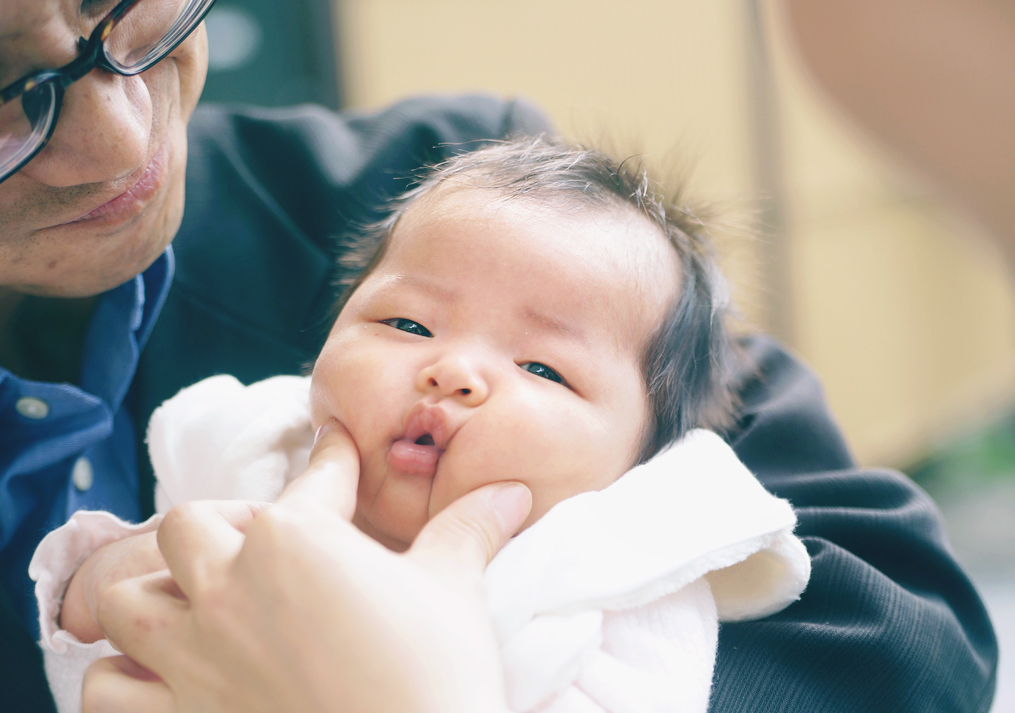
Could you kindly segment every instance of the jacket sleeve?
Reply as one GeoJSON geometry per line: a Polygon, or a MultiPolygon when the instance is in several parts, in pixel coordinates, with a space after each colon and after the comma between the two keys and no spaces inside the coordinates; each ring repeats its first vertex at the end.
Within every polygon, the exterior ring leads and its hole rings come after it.
{"type": "Polygon", "coordinates": [[[715,713],[741,711],[920,711],[988,711],[994,693],[998,644],[981,600],[949,551],[938,510],[929,497],[900,472],[856,468],[829,413],[818,382],[808,370],[769,339],[753,336],[744,344],[755,371],[743,384],[741,419],[728,438],[738,455],[772,493],[792,501],[800,521],[796,531],[812,557],[811,581],[800,601],[766,620],[722,626],[710,710],[715,713]]]}

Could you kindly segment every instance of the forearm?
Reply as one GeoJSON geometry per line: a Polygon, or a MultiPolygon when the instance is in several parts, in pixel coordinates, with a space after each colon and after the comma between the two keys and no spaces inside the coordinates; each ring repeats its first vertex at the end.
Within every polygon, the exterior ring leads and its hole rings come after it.
{"type": "MultiPolygon", "coordinates": [[[[808,589],[798,603],[770,619],[723,626],[711,705],[713,713],[739,713],[754,710],[775,710],[788,699],[794,702],[783,711],[861,710],[873,713],[900,711],[985,713],[990,708],[997,657],[996,641],[974,590],[940,545],[905,530],[927,530],[928,505],[908,499],[903,502],[912,515],[911,526],[890,513],[860,512],[863,508],[815,508],[802,519],[801,530],[839,531],[838,544],[818,536],[801,535],[813,557],[814,570],[808,589]]],[[[871,489],[883,485],[868,480],[871,489]]]]}
{"type": "Polygon", "coordinates": [[[769,491],[792,502],[800,520],[796,533],[806,544],[813,561],[812,578],[799,603],[764,621],[725,625],[721,629],[711,711],[726,713],[751,710],[984,711],[990,706],[998,650],[989,620],[971,584],[955,562],[944,539],[940,516],[930,499],[903,476],[887,471],[857,470],[827,409],[817,378],[765,337],[752,337],[743,343],[756,372],[742,388],[742,428],[729,436],[735,451],[769,491]]]}
{"type": "Polygon", "coordinates": [[[1015,4],[966,0],[785,0],[785,8],[798,46],[812,73],[843,109],[973,210],[1015,256],[1015,243],[1015,143],[1015,4]]]}

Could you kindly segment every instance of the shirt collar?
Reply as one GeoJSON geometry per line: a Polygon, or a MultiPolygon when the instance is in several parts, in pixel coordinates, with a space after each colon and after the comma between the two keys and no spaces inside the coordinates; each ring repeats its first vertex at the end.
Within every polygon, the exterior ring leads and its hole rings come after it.
{"type": "Polygon", "coordinates": [[[96,308],[85,339],[81,377],[82,389],[100,398],[108,404],[114,412],[119,408],[133,378],[140,352],[148,338],[169,291],[175,267],[175,258],[170,245],[163,254],[144,272],[102,295],[96,308]]]}

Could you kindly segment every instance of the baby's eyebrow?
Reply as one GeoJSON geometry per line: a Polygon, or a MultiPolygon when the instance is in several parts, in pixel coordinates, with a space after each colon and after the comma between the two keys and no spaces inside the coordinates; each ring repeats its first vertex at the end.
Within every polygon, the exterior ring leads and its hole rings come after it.
{"type": "Polygon", "coordinates": [[[591,340],[587,332],[579,326],[571,321],[563,320],[531,308],[526,308],[522,315],[525,320],[534,323],[544,330],[558,333],[573,341],[577,342],[587,348],[592,348],[591,340]]]}
{"type": "Polygon", "coordinates": [[[439,285],[430,280],[418,275],[404,274],[397,274],[386,278],[384,281],[389,287],[395,287],[406,286],[423,292],[440,301],[448,303],[457,301],[457,294],[452,290],[439,285]]]}

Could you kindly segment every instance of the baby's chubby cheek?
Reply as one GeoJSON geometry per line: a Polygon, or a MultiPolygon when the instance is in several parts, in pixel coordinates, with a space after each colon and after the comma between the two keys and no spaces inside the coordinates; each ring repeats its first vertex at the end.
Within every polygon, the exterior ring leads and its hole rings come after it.
{"type": "Polygon", "coordinates": [[[558,503],[579,493],[603,489],[622,475],[630,467],[625,449],[604,447],[610,436],[592,430],[571,434],[564,433],[550,424],[542,424],[538,418],[532,418],[528,423],[491,432],[463,428],[441,459],[429,504],[429,514],[431,518],[459,497],[486,484],[507,481],[518,481],[526,485],[532,493],[532,509],[522,529],[531,525],[558,503]]]}
{"type": "Polygon", "coordinates": [[[323,424],[332,418],[332,409],[329,402],[327,391],[320,382],[323,380],[318,377],[318,373],[316,370],[311,380],[310,395],[310,406],[311,424],[316,434],[323,424]]]}
{"type": "Polygon", "coordinates": [[[330,419],[336,419],[352,431],[353,419],[362,418],[367,408],[350,408],[350,404],[364,403],[368,405],[373,403],[369,393],[359,393],[367,389],[362,378],[356,378],[364,368],[354,357],[358,352],[347,347],[349,340],[344,332],[335,331],[330,335],[315,363],[311,381],[310,400],[312,426],[316,429],[330,419]]]}

